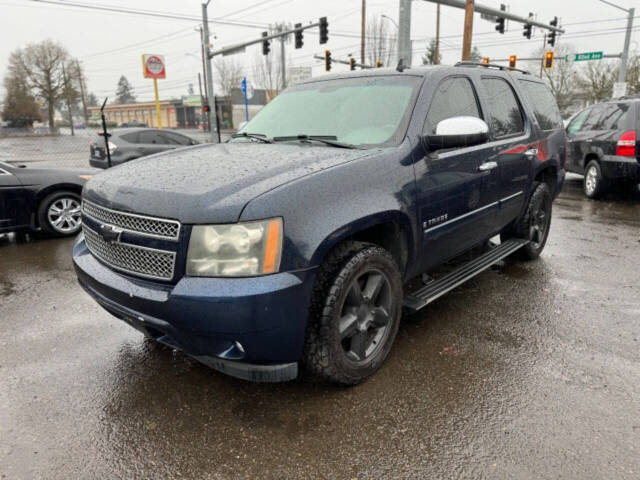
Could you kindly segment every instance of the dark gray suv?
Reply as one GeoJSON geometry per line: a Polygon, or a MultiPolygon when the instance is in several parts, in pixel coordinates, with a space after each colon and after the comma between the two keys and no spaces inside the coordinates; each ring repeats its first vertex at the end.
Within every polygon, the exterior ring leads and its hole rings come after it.
{"type": "MultiPolygon", "coordinates": [[[[109,146],[112,166],[117,165],[141,157],[164,151],[197,144],[198,142],[184,135],[172,131],[146,128],[127,128],[114,131],[109,139],[109,146]]],[[[107,168],[108,164],[103,137],[99,135],[90,142],[90,165],[99,168],[107,168]]]]}

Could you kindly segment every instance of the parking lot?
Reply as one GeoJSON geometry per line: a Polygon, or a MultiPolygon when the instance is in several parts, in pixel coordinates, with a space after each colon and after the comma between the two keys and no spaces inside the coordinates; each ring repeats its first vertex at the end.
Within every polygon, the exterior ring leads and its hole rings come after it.
{"type": "Polygon", "coordinates": [[[486,272],[431,305],[422,314],[403,323],[391,354],[381,371],[359,387],[341,388],[298,381],[282,384],[254,384],[224,376],[176,352],[144,340],[142,335],[100,309],[77,285],[70,258],[72,241],[10,235],[0,236],[0,312],[0,477],[10,479],[52,478],[332,478],[638,478],[640,474],[640,235],[640,193],[612,193],[601,201],[588,201],[582,194],[580,177],[570,177],[555,205],[550,241],[541,259],[531,263],[510,263],[486,272]]]}

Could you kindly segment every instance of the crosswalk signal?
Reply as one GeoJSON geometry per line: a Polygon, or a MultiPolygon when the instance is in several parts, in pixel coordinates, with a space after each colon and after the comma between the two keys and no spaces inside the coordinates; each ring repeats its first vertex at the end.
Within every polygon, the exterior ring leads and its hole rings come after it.
{"type": "Polygon", "coordinates": [[[330,50],[325,50],[325,71],[328,72],[331,70],[331,64],[332,60],[331,58],[331,54],[330,50]]]}
{"type": "Polygon", "coordinates": [[[548,51],[545,53],[544,64],[544,69],[552,69],[553,65],[554,57],[554,52],[552,51],[548,51]]]}
{"type": "MultiPolygon", "coordinates": [[[[270,41],[268,40],[263,40],[262,43],[262,51],[263,55],[268,55],[270,51],[270,41]]],[[[262,37],[266,37],[268,36],[268,32],[262,32],[262,37]]]]}
{"type": "MultiPolygon", "coordinates": [[[[505,30],[505,18],[503,17],[498,17],[497,16],[495,29],[501,34],[504,34],[505,30]]],[[[500,5],[500,10],[502,11],[506,11],[506,7],[505,3],[500,5]]]]}
{"type": "Polygon", "coordinates": [[[302,48],[303,44],[303,30],[301,29],[302,25],[301,23],[297,23],[294,25],[295,31],[295,49],[297,49],[302,48]]]}
{"type": "Polygon", "coordinates": [[[509,68],[514,69],[516,68],[517,55],[510,55],[509,60],[509,68]]]}
{"type": "Polygon", "coordinates": [[[328,25],[327,18],[322,16],[319,20],[319,26],[320,30],[319,41],[320,44],[324,44],[327,43],[328,39],[328,25]]]}
{"type": "Polygon", "coordinates": [[[349,66],[352,71],[356,69],[356,62],[355,58],[351,57],[349,59],[349,66]]]}
{"type": "MultiPolygon", "coordinates": [[[[547,39],[547,42],[551,47],[555,46],[557,32],[554,30],[552,30],[549,35],[547,39]]],[[[550,26],[557,27],[558,23],[558,19],[557,16],[550,22],[550,26]]]]}
{"type": "Polygon", "coordinates": [[[490,58],[488,57],[483,57],[482,60],[481,60],[483,64],[489,64],[490,62],[490,58]]]}
{"type": "Polygon", "coordinates": [[[383,66],[383,62],[381,60],[377,60],[376,63],[376,68],[379,68],[383,66]]]}

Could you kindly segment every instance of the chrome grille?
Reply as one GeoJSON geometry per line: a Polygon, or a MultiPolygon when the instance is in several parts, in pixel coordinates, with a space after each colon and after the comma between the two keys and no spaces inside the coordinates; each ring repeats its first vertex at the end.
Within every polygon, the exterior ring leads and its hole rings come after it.
{"type": "Polygon", "coordinates": [[[163,280],[172,280],[174,273],[176,252],[152,249],[118,242],[107,242],[98,234],[83,223],[83,230],[88,249],[95,257],[114,268],[125,272],[144,277],[163,280]]]}
{"type": "Polygon", "coordinates": [[[88,216],[99,222],[105,222],[127,231],[147,236],[173,240],[178,240],[181,226],[178,221],[158,218],[112,210],[95,204],[86,200],[82,200],[82,213],[88,216]]]}

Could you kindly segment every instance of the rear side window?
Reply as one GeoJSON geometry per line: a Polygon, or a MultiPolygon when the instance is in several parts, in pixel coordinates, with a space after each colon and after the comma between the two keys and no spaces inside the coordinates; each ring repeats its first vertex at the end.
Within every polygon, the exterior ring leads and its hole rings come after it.
{"type": "Polygon", "coordinates": [[[471,83],[468,78],[460,77],[453,77],[444,80],[437,88],[434,94],[432,102],[430,106],[425,125],[425,133],[430,134],[435,133],[436,126],[441,121],[448,118],[459,116],[469,116],[481,118],[476,96],[471,83]]]}
{"type": "Polygon", "coordinates": [[[605,104],[601,104],[599,105],[595,105],[591,110],[588,116],[584,122],[580,130],[583,131],[590,131],[597,130],[598,125],[600,122],[601,117],[605,110],[605,104]]]}
{"type": "Polygon", "coordinates": [[[138,133],[138,143],[145,144],[160,144],[164,143],[162,139],[159,136],[157,132],[153,131],[142,131],[138,133]]]}
{"type": "Polygon", "coordinates": [[[577,114],[573,119],[572,119],[567,127],[567,134],[574,134],[581,130],[581,128],[590,112],[590,109],[587,109],[577,114]]]}
{"type": "Polygon", "coordinates": [[[562,118],[555,99],[551,91],[545,84],[523,80],[520,80],[519,83],[524,93],[533,109],[536,118],[539,125],[542,130],[558,129],[563,128],[562,118]]]}
{"type": "Polygon", "coordinates": [[[130,133],[121,136],[126,142],[133,143],[137,143],[137,137],[138,137],[137,133],[130,133]]]}
{"type": "Polygon", "coordinates": [[[603,111],[598,120],[594,130],[619,130],[624,128],[626,121],[627,112],[629,111],[631,105],[624,103],[607,103],[605,106],[603,111]]]}
{"type": "Polygon", "coordinates": [[[524,117],[518,101],[512,88],[507,81],[501,78],[483,78],[482,83],[486,91],[491,118],[490,124],[495,137],[499,138],[513,135],[524,132],[524,117]]]}
{"type": "Polygon", "coordinates": [[[181,135],[170,132],[163,132],[162,135],[165,139],[165,143],[170,144],[183,145],[191,145],[191,140],[188,138],[181,135]]]}

